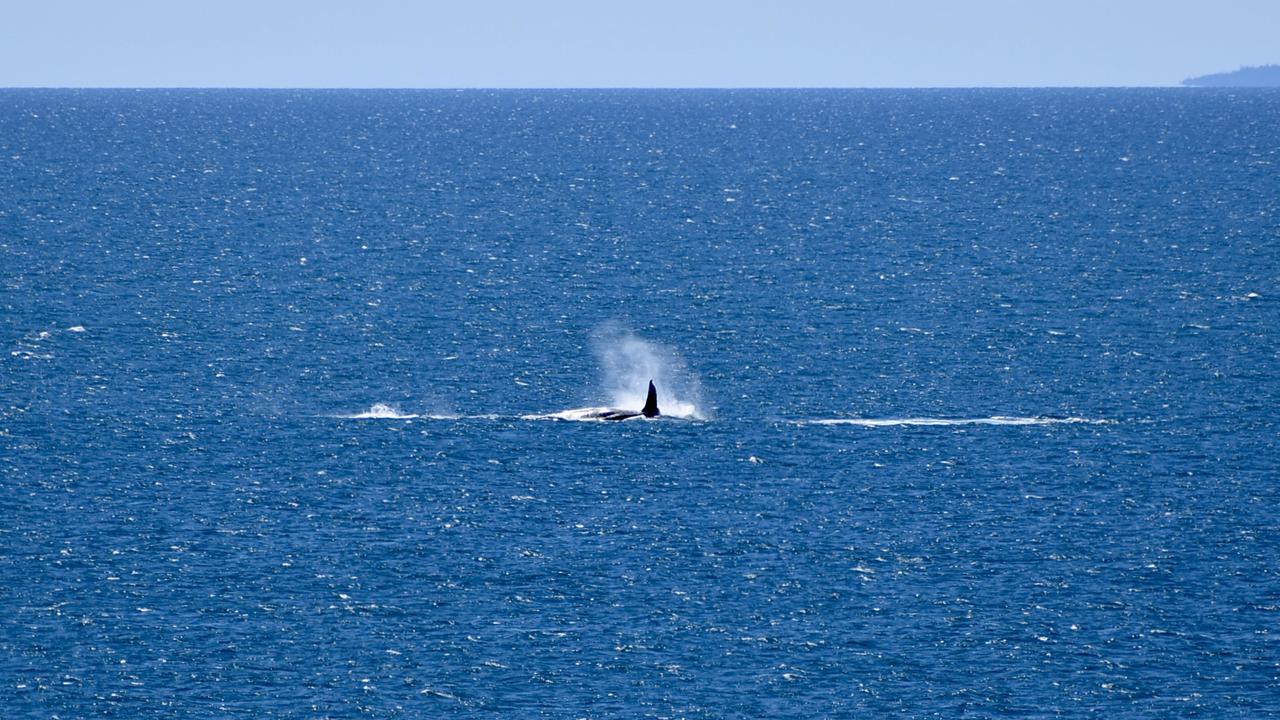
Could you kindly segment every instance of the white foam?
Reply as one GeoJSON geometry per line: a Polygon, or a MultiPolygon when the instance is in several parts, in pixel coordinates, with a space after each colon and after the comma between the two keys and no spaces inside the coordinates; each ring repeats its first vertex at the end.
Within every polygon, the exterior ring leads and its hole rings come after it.
{"type": "Polygon", "coordinates": [[[586,407],[565,410],[558,412],[542,414],[528,414],[519,416],[523,420],[555,420],[588,421],[599,420],[598,415],[612,409],[607,407],[586,407]]]}
{"type": "Polygon", "coordinates": [[[385,403],[376,403],[368,409],[359,413],[343,415],[337,417],[352,419],[412,419],[420,417],[418,414],[408,413],[403,413],[393,405],[385,403]]]}
{"type": "Polygon", "coordinates": [[[844,418],[801,420],[796,424],[829,425],[850,425],[866,427],[993,425],[1013,426],[1067,424],[1108,424],[1115,421],[1093,419],[1078,417],[1046,417],[1042,416],[1030,417],[993,416],[974,418],[943,418],[921,417],[899,418],[844,418]]]}

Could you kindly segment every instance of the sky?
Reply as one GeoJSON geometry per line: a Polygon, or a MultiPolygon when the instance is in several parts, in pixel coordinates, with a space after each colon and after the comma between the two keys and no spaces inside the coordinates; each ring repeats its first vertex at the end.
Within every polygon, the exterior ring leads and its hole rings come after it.
{"type": "Polygon", "coordinates": [[[113,0],[0,0],[0,87],[359,87],[363,88],[692,87],[879,87],[1148,86],[1176,85],[1185,77],[1280,61],[1280,0],[873,0],[648,0],[628,2],[605,0],[113,0]]]}

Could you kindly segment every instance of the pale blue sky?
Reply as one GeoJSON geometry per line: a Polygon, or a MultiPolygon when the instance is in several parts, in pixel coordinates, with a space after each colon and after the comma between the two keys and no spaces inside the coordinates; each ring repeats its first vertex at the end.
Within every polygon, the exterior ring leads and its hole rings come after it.
{"type": "Polygon", "coordinates": [[[0,31],[0,86],[157,87],[904,87],[1173,85],[1185,77],[1255,64],[1280,63],[1280,0],[1220,0],[1213,2],[1127,0],[885,0],[864,3],[827,0],[732,1],[664,0],[625,2],[566,0],[418,2],[403,0],[206,0],[3,0],[0,31]]]}

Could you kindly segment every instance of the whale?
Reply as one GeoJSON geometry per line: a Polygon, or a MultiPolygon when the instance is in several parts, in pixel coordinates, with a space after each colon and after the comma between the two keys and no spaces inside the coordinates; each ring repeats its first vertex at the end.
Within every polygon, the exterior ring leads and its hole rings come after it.
{"type": "Polygon", "coordinates": [[[650,379],[645,403],[640,412],[620,409],[608,409],[592,414],[588,417],[601,420],[625,420],[638,417],[653,419],[661,415],[657,402],[657,393],[653,381],[650,379]]]}

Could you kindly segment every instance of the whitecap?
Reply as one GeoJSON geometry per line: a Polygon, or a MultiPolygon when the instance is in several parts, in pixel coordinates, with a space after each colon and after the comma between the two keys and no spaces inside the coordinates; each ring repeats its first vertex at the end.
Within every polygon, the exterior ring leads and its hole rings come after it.
{"type": "Polygon", "coordinates": [[[338,417],[353,419],[411,419],[418,418],[419,414],[407,413],[403,413],[393,405],[385,403],[376,403],[364,411],[353,414],[339,415],[338,417]]]}

